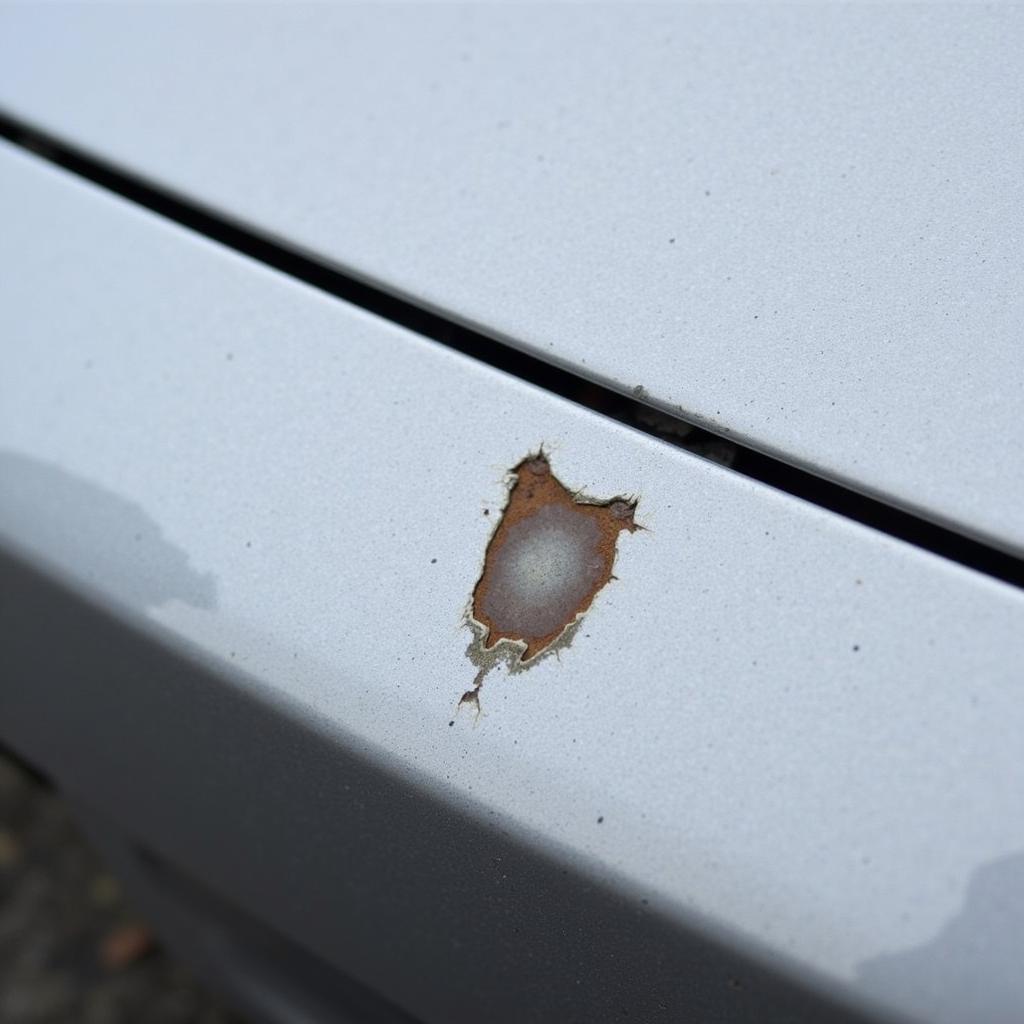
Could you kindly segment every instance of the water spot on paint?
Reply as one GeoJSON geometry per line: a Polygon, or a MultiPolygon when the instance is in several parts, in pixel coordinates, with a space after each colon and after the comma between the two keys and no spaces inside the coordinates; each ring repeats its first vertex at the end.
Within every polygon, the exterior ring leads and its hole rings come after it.
{"type": "Polygon", "coordinates": [[[539,658],[568,646],[596,595],[611,579],[619,533],[642,529],[633,519],[637,500],[619,495],[602,501],[569,491],[553,473],[547,456],[542,450],[523,459],[509,474],[509,498],[488,544],[482,573],[474,589],[467,619],[475,635],[467,653],[478,669],[472,688],[463,695],[458,705],[471,704],[479,714],[479,690],[487,673],[502,660],[510,673],[529,667],[539,658]]]}

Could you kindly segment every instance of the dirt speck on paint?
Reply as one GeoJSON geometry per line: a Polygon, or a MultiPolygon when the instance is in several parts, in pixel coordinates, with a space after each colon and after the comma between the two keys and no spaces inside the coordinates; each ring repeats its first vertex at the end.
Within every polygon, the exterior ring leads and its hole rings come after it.
{"type": "Polygon", "coordinates": [[[503,660],[511,673],[527,668],[543,656],[568,646],[597,593],[611,580],[619,533],[643,529],[634,520],[637,499],[620,495],[602,501],[570,491],[556,477],[544,450],[524,458],[509,474],[509,499],[487,546],[483,571],[474,589],[467,619],[475,635],[467,653],[479,670],[472,688],[464,694],[459,703],[473,705],[479,715],[479,690],[488,671],[503,660]]]}

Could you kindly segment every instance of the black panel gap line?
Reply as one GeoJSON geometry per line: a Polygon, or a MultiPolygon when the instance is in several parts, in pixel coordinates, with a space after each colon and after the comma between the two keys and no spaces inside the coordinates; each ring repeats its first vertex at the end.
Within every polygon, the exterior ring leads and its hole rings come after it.
{"type": "Polygon", "coordinates": [[[332,268],[269,237],[144,180],[24,122],[0,110],[0,137],[43,159],[205,237],[426,338],[676,447],[699,452],[703,442],[728,443],[732,455],[731,470],[934,554],[1004,582],[1024,588],[1024,560],[988,544],[753,448],[723,433],[716,433],[658,409],[652,423],[651,407],[638,399],[525,351],[458,320],[342,270],[332,268]],[[683,429],[671,430],[673,422],[683,429]]]}

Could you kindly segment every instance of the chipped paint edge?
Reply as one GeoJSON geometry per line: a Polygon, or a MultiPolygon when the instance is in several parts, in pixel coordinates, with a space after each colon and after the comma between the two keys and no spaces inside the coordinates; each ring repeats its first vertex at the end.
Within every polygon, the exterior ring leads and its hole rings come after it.
{"type": "MultiPolygon", "coordinates": [[[[506,493],[500,512],[495,518],[483,550],[480,566],[462,614],[462,625],[474,634],[464,654],[478,670],[470,688],[462,694],[457,704],[457,711],[464,703],[475,705],[477,716],[481,713],[478,695],[486,676],[502,663],[508,675],[513,676],[529,670],[541,661],[553,656],[557,657],[571,646],[586,616],[590,612],[604,587],[594,594],[589,605],[568,622],[549,644],[530,657],[523,657],[530,645],[523,639],[499,638],[490,648],[485,644],[491,629],[472,615],[476,591],[487,569],[487,556],[492,542],[506,514],[517,477],[516,468],[531,459],[542,458],[551,463],[543,441],[534,452],[530,452],[503,474],[502,482],[506,493]]],[[[577,504],[608,508],[617,502],[626,503],[634,513],[640,502],[640,494],[618,494],[606,499],[598,499],[586,493],[585,489],[571,490],[567,489],[577,504]]],[[[620,551],[616,543],[611,568],[613,570],[620,551]]],[[[634,530],[646,531],[647,527],[633,520],[634,530]]],[[[618,581],[612,570],[608,582],[618,581]]]]}

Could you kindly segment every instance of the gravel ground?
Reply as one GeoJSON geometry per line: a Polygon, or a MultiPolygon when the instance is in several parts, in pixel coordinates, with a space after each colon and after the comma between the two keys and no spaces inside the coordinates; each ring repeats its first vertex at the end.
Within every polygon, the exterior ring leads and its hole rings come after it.
{"type": "Polygon", "coordinates": [[[117,884],[76,829],[59,797],[0,752],[0,1021],[4,1024],[244,1024],[238,1017],[225,1011],[183,968],[157,945],[150,931],[126,903],[117,884]]]}

